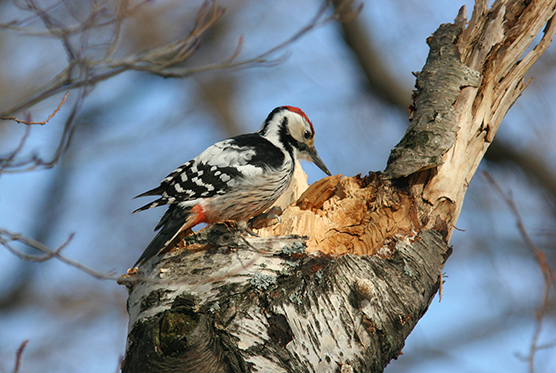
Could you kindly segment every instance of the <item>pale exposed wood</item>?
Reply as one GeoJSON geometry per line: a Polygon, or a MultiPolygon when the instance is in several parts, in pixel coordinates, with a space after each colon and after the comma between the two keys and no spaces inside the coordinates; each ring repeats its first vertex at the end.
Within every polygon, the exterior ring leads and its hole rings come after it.
{"type": "Polygon", "coordinates": [[[338,175],[325,178],[312,185],[299,200],[297,205],[287,208],[282,216],[282,222],[256,232],[263,237],[294,234],[307,235],[307,252],[319,251],[328,254],[340,254],[351,253],[359,255],[373,255],[379,252],[389,252],[388,246],[397,236],[414,237],[419,229],[413,203],[408,194],[400,193],[392,187],[391,183],[372,173],[367,177],[342,177],[338,175]]]}

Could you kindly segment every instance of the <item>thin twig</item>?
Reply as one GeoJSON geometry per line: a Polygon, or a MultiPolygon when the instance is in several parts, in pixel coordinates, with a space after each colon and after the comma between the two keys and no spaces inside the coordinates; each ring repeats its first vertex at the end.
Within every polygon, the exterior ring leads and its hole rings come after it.
{"type": "Polygon", "coordinates": [[[4,159],[0,159],[0,176],[4,170],[4,169],[8,167],[15,157],[21,150],[24,146],[29,135],[30,134],[31,126],[28,125],[25,127],[25,131],[17,147],[16,148],[8,157],[4,159]]]}
{"type": "Polygon", "coordinates": [[[510,195],[505,194],[499,184],[486,172],[482,173],[497,191],[509,207],[516,219],[516,223],[519,231],[528,249],[534,254],[543,275],[544,281],[544,289],[541,307],[537,311],[536,317],[537,321],[530,347],[527,359],[528,363],[529,373],[534,373],[535,369],[534,360],[536,352],[545,347],[538,344],[542,329],[543,323],[548,307],[551,286],[556,287],[556,278],[546,259],[545,253],[537,247],[529,235],[526,229],[518,209],[510,195]]]}
{"type": "Polygon", "coordinates": [[[335,13],[323,19],[324,14],[330,6],[330,2],[326,2],[318,11],[316,15],[303,27],[297,32],[289,38],[259,55],[255,57],[236,62],[232,62],[237,55],[237,51],[232,55],[232,59],[228,59],[218,63],[206,65],[195,68],[168,68],[160,71],[155,69],[151,66],[132,66],[134,70],[144,71],[164,77],[184,77],[199,73],[217,70],[233,70],[255,66],[272,66],[282,62],[289,56],[288,52],[275,58],[270,58],[272,55],[292,44],[309,32],[314,29],[336,19],[338,15],[335,13]]]}
{"type": "Polygon", "coordinates": [[[18,123],[20,123],[28,125],[44,125],[54,117],[60,110],[63,104],[64,104],[69,93],[69,91],[67,91],[56,109],[43,121],[38,122],[36,121],[28,121],[20,119],[14,116],[10,117],[6,117],[0,118],[0,119],[5,120],[13,120],[17,122],[18,123]]]}
{"type": "Polygon", "coordinates": [[[120,0],[118,2],[116,14],[115,19],[115,25],[113,34],[111,38],[112,39],[107,50],[106,51],[103,59],[106,60],[112,57],[116,50],[120,39],[123,21],[125,17],[125,10],[128,5],[128,0],[120,0]]]}
{"type": "MultiPolygon", "coordinates": [[[[128,8],[121,9],[121,13],[110,14],[106,7],[99,7],[103,4],[95,4],[95,9],[86,20],[80,23],[62,28],[51,28],[47,30],[39,29],[34,29],[24,26],[40,18],[36,13],[26,18],[20,20],[16,20],[6,23],[0,23],[0,29],[4,29],[14,31],[26,36],[49,37],[64,34],[71,36],[82,32],[85,25],[92,24],[92,28],[97,29],[104,28],[118,22],[120,18],[126,18],[134,15],[146,4],[153,0],[144,0],[128,8]],[[94,24],[92,21],[94,18],[94,24]]],[[[67,5],[61,1],[43,10],[48,13],[53,11],[62,5],[67,5]]],[[[33,11],[26,7],[20,9],[27,11],[33,11]]]]}
{"type": "Polygon", "coordinates": [[[17,162],[13,162],[15,152],[10,155],[11,158],[9,162],[4,161],[0,169],[3,173],[14,173],[27,172],[35,169],[41,167],[46,169],[51,168],[58,162],[69,146],[74,134],[76,117],[83,103],[86,96],[89,92],[86,87],[83,87],[80,94],[75,102],[71,111],[66,120],[63,131],[56,150],[54,154],[50,160],[45,160],[36,155],[31,156],[29,159],[21,160],[17,162]]]}
{"type": "Polygon", "coordinates": [[[55,258],[98,279],[107,280],[117,280],[118,277],[112,273],[98,271],[81,264],[78,262],[67,258],[59,253],[66,247],[73,236],[73,234],[60,246],[55,250],[50,249],[40,242],[17,233],[11,232],[5,229],[0,229],[0,244],[6,248],[15,255],[22,259],[32,261],[41,262],[53,258],[55,258]],[[14,241],[20,242],[25,245],[46,254],[42,256],[36,256],[24,254],[16,250],[8,244],[14,241]]]}
{"type": "Polygon", "coordinates": [[[4,247],[14,255],[23,260],[34,262],[43,262],[55,258],[62,262],[83,272],[97,279],[115,281],[121,284],[127,285],[142,282],[168,285],[190,283],[189,279],[185,279],[178,281],[170,281],[163,279],[158,279],[140,275],[134,274],[132,276],[124,275],[121,277],[115,274],[96,270],[86,266],[76,261],[67,258],[60,253],[70,242],[74,235],[73,233],[69,235],[65,242],[54,250],[49,248],[40,242],[17,233],[12,232],[5,229],[0,228],[0,246],[4,247]],[[40,251],[44,255],[35,255],[25,254],[19,251],[10,245],[10,242],[19,242],[30,248],[40,251]]]}
{"type": "Polygon", "coordinates": [[[30,340],[24,340],[18,349],[16,353],[16,358],[15,367],[14,365],[13,373],[18,373],[20,369],[21,364],[21,360],[23,352],[27,345],[29,341],[30,340]]]}
{"type": "MultiPolygon", "coordinates": [[[[36,4],[34,0],[25,0],[29,6],[32,11],[39,16],[45,27],[49,30],[66,29],[66,25],[51,15],[51,12],[46,11],[36,4]]],[[[69,63],[78,59],[77,53],[69,38],[68,34],[64,32],[55,35],[61,42],[66,52],[68,59],[69,63]]]]}

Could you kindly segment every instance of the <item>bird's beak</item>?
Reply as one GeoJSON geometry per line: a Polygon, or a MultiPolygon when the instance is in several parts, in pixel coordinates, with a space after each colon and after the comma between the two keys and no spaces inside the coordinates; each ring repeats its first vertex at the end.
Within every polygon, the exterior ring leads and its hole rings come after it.
{"type": "Polygon", "coordinates": [[[330,172],[327,168],[324,163],[318,155],[316,150],[314,147],[310,147],[309,152],[308,152],[310,156],[312,162],[317,166],[324,172],[329,176],[331,176],[330,172]]]}

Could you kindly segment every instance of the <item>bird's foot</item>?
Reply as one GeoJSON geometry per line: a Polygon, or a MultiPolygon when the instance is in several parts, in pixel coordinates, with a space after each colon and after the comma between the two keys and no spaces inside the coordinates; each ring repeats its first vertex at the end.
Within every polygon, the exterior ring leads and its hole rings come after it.
{"type": "Polygon", "coordinates": [[[237,221],[236,224],[237,229],[242,233],[243,236],[248,235],[256,237],[259,237],[251,228],[247,222],[243,221],[237,221]]]}
{"type": "Polygon", "coordinates": [[[273,206],[268,212],[260,214],[250,219],[248,223],[248,226],[253,229],[260,229],[265,227],[271,225],[276,218],[280,224],[281,222],[280,214],[282,216],[282,209],[278,206],[273,206]]]}

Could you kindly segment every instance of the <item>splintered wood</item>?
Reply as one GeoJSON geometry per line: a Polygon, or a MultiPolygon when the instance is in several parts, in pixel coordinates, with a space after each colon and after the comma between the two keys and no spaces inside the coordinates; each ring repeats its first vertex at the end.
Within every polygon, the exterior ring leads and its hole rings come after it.
{"type": "Polygon", "coordinates": [[[328,177],[314,183],[301,195],[296,204],[288,207],[281,216],[282,222],[256,231],[261,236],[266,237],[270,236],[296,234],[308,237],[307,251],[320,251],[327,254],[341,254],[350,253],[360,255],[372,255],[378,253],[380,248],[395,244],[397,234],[412,237],[420,230],[413,202],[409,195],[394,188],[388,180],[384,180],[379,174],[370,173],[368,177],[343,177],[339,175],[328,177]]]}

